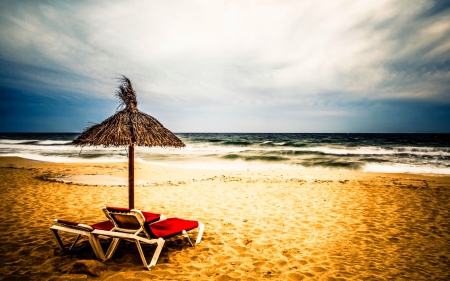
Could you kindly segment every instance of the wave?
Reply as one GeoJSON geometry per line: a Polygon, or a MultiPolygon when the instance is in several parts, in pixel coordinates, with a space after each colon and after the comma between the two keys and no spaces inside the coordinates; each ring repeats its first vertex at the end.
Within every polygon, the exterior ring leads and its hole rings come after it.
{"type": "MultiPolygon", "coordinates": [[[[136,147],[135,160],[162,165],[179,166],[190,168],[197,167],[209,169],[270,169],[274,168],[289,169],[353,170],[368,171],[450,174],[450,148],[448,142],[450,135],[417,135],[359,135],[333,134],[181,134],[180,138],[185,142],[186,148],[180,148],[136,147]]],[[[121,162],[127,160],[127,149],[123,147],[86,147],[80,148],[71,144],[76,134],[0,134],[0,156],[16,156],[40,161],[59,162],[121,162]]]]}
{"type": "Polygon", "coordinates": [[[258,156],[257,155],[251,156],[243,156],[235,154],[231,154],[223,156],[224,159],[233,159],[231,160],[238,159],[242,159],[246,161],[266,161],[270,162],[277,161],[286,161],[291,159],[283,157],[277,156],[266,156],[262,155],[258,156]]]}
{"type": "Polygon", "coordinates": [[[420,148],[412,147],[394,147],[390,148],[374,147],[358,147],[354,148],[342,147],[319,147],[304,149],[310,151],[322,152],[326,154],[343,155],[347,154],[368,155],[389,155],[400,154],[423,155],[441,155],[450,156],[450,152],[448,148],[444,148],[424,147],[420,148]]]}
{"type": "Polygon", "coordinates": [[[313,160],[307,160],[296,164],[305,167],[315,167],[313,168],[321,167],[330,169],[337,168],[343,168],[347,170],[360,170],[366,164],[359,162],[342,161],[336,160],[317,159],[313,160]]]}
{"type": "Polygon", "coordinates": [[[63,145],[72,145],[72,141],[64,141],[44,140],[26,140],[22,141],[12,140],[6,141],[8,140],[0,140],[0,144],[5,144],[12,145],[16,144],[25,145],[31,145],[44,146],[63,145]]]}
{"type": "Polygon", "coordinates": [[[369,157],[365,158],[360,158],[360,162],[361,161],[368,163],[384,163],[391,162],[391,161],[384,159],[369,157]]]}
{"type": "Polygon", "coordinates": [[[302,163],[288,164],[280,162],[246,161],[240,158],[233,161],[223,161],[211,160],[213,161],[171,162],[143,161],[144,163],[181,168],[193,169],[216,170],[253,170],[251,171],[280,169],[287,170],[310,170],[337,171],[351,171],[370,172],[393,173],[429,174],[450,175],[450,167],[442,168],[431,166],[400,165],[391,163],[389,164],[375,164],[359,163],[332,161],[325,161],[313,163],[309,165],[306,163],[302,163]]]}
{"type": "Polygon", "coordinates": [[[21,144],[32,143],[36,143],[40,140],[21,140],[5,139],[0,139],[0,144],[21,144]]]}
{"type": "Polygon", "coordinates": [[[246,141],[223,141],[222,144],[225,145],[230,145],[245,146],[249,146],[253,144],[252,142],[246,141]]]}
{"type": "MultiPolygon", "coordinates": [[[[272,156],[241,156],[234,154],[230,154],[218,159],[215,154],[208,158],[201,157],[197,158],[183,157],[185,158],[176,158],[165,155],[154,156],[136,155],[135,161],[138,162],[175,167],[195,169],[222,170],[257,170],[280,169],[294,169],[333,170],[371,172],[396,173],[440,174],[450,175],[450,166],[421,165],[394,163],[390,161],[377,159],[364,159],[364,161],[348,161],[341,159],[332,159],[316,158],[299,161],[291,161],[287,158],[272,156]]],[[[13,156],[38,161],[60,163],[92,163],[92,161],[100,163],[109,163],[127,162],[127,156],[124,152],[120,155],[112,153],[105,155],[92,153],[63,155],[47,155],[27,153],[8,153],[1,156],[13,156]]]]}
{"type": "Polygon", "coordinates": [[[74,152],[78,151],[78,154],[80,151],[97,150],[124,150],[124,148],[118,148],[114,147],[108,148],[88,146],[83,147],[83,148],[72,145],[59,144],[43,145],[34,145],[19,143],[15,144],[11,144],[7,145],[3,144],[0,144],[0,155],[2,154],[1,151],[33,151],[37,152],[42,151],[67,151],[74,152]]]}
{"type": "Polygon", "coordinates": [[[20,157],[26,159],[37,161],[45,162],[60,163],[80,163],[91,162],[93,158],[96,162],[100,163],[109,162],[126,162],[128,158],[126,156],[118,158],[117,156],[111,157],[106,156],[102,155],[94,155],[90,154],[81,156],[65,156],[45,155],[39,154],[17,153],[12,153],[8,154],[3,154],[0,156],[11,157],[20,157]]]}
{"type": "Polygon", "coordinates": [[[72,145],[72,141],[62,141],[48,140],[44,140],[42,141],[38,141],[37,144],[40,145],[72,145]]]}
{"type": "Polygon", "coordinates": [[[378,164],[366,164],[360,171],[366,172],[370,172],[393,173],[402,173],[425,174],[441,174],[450,175],[450,167],[444,167],[422,166],[399,164],[384,165],[378,164]]]}
{"type": "Polygon", "coordinates": [[[257,145],[262,146],[271,146],[275,147],[280,146],[285,146],[286,144],[286,142],[277,142],[269,141],[265,141],[257,145]]]}
{"type": "Polygon", "coordinates": [[[224,140],[218,139],[211,139],[209,140],[208,141],[208,142],[215,143],[221,142],[224,140]]]}
{"type": "Polygon", "coordinates": [[[234,151],[238,152],[251,151],[255,152],[260,151],[266,153],[288,154],[303,155],[309,154],[332,155],[391,155],[395,156],[404,155],[437,156],[450,157],[450,152],[449,148],[421,147],[392,147],[388,148],[380,147],[329,147],[331,146],[299,147],[293,148],[281,143],[276,144],[267,140],[257,146],[244,146],[242,141],[238,143],[243,145],[215,145],[188,144],[184,150],[188,150],[191,152],[197,152],[202,153],[205,151],[229,152],[234,151]]]}
{"type": "Polygon", "coordinates": [[[307,147],[312,146],[314,145],[302,142],[293,142],[295,143],[287,142],[289,143],[285,143],[284,146],[291,147],[307,147]]]}

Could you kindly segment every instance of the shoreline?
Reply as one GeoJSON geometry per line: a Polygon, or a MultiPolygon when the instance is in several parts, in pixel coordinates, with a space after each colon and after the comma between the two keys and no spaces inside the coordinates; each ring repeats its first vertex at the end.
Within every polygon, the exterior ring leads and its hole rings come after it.
{"type": "MultiPolygon", "coordinates": [[[[135,167],[151,167],[154,169],[168,171],[166,170],[187,171],[193,172],[198,171],[202,173],[206,172],[210,174],[227,173],[233,174],[236,173],[240,174],[264,172],[279,172],[291,175],[295,174],[320,173],[340,173],[382,175],[404,176],[409,175],[414,176],[412,175],[431,177],[450,177],[450,174],[432,173],[393,172],[388,172],[366,171],[345,169],[319,168],[292,167],[292,168],[269,167],[264,169],[216,169],[192,168],[161,163],[162,164],[151,163],[144,161],[135,160],[135,167]]],[[[108,166],[128,166],[128,161],[107,162],[101,161],[97,162],[93,161],[79,162],[56,162],[40,160],[30,159],[17,156],[0,156],[0,165],[8,161],[10,158],[12,163],[21,163],[26,166],[26,162],[30,162],[43,163],[50,165],[65,165],[72,166],[95,165],[99,166],[103,165],[108,166]]]]}
{"type": "MultiPolygon", "coordinates": [[[[445,280],[450,278],[450,192],[450,176],[440,175],[400,174],[346,171],[282,170],[240,171],[194,170],[136,163],[135,178],[152,182],[134,187],[136,208],[163,214],[167,217],[176,217],[199,220],[206,225],[202,242],[192,249],[181,236],[167,241],[156,266],[149,272],[143,267],[134,244],[122,243],[112,259],[103,263],[106,268],[97,280],[152,279],[191,280],[259,280],[265,278],[276,280],[359,280],[364,279],[445,280]]],[[[1,208],[8,211],[0,213],[1,253],[0,280],[15,278],[56,280],[92,278],[86,273],[69,273],[71,266],[78,260],[96,260],[89,246],[62,256],[49,230],[54,218],[78,221],[90,224],[105,220],[101,208],[106,205],[127,206],[127,186],[71,184],[41,180],[46,177],[61,175],[102,175],[127,178],[127,163],[61,163],[39,162],[13,157],[0,157],[1,208]]],[[[147,258],[153,253],[153,247],[145,247],[147,258]]],[[[89,245],[84,239],[80,244],[89,245]]]]}

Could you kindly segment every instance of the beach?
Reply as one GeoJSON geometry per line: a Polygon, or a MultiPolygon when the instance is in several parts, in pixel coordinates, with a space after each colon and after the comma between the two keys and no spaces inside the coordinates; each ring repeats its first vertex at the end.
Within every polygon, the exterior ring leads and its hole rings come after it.
{"type": "MultiPolygon", "coordinates": [[[[106,219],[101,209],[105,206],[128,207],[127,163],[58,163],[31,161],[16,157],[0,157],[1,202],[0,227],[1,238],[0,269],[0,280],[72,280],[86,279],[107,280],[257,280],[265,279],[278,280],[450,280],[450,175],[442,175],[378,173],[351,171],[302,169],[230,170],[202,170],[136,163],[135,176],[142,184],[135,186],[135,205],[137,209],[163,214],[167,217],[176,217],[202,221],[206,227],[202,241],[192,249],[182,235],[167,241],[156,266],[149,271],[144,268],[135,244],[122,242],[112,259],[106,261],[99,277],[82,272],[71,272],[74,263],[81,260],[96,260],[86,239],[78,243],[84,247],[62,255],[49,229],[55,218],[77,221],[92,224],[106,219]],[[87,175],[92,183],[75,183],[70,176],[87,175]],[[124,185],[107,185],[107,177],[124,178],[124,185]]],[[[153,253],[154,247],[145,245],[144,250],[149,258],[153,253]]],[[[190,232],[191,238],[197,236],[195,230],[190,232]]],[[[70,235],[62,240],[68,243],[70,235]]]]}

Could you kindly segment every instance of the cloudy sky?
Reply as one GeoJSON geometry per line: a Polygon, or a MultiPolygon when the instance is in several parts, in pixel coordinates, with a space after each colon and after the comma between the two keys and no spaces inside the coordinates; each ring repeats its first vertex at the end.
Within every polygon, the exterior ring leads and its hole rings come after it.
{"type": "Polygon", "coordinates": [[[139,109],[155,117],[166,127],[176,132],[450,132],[450,1],[388,0],[367,1],[347,0],[331,1],[327,0],[313,1],[279,0],[275,1],[197,1],[193,0],[137,1],[72,1],[2,0],[0,4],[0,132],[79,132],[92,123],[99,123],[116,112],[118,104],[115,95],[119,76],[123,74],[130,79],[138,95],[139,109]]]}

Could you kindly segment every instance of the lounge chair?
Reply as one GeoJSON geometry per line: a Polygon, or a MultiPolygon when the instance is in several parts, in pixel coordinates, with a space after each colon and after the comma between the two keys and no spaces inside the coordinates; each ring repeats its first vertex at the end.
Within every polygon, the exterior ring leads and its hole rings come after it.
{"type": "MultiPolygon", "coordinates": [[[[65,252],[66,248],[63,243],[58,232],[60,231],[77,234],[77,236],[67,251],[70,251],[76,244],[82,236],[87,237],[97,259],[104,261],[108,259],[112,256],[111,249],[116,248],[110,246],[112,246],[119,241],[114,240],[115,235],[109,232],[116,228],[111,219],[98,223],[90,225],[80,223],[66,220],[54,219],[56,224],[50,227],[50,229],[61,251],[65,252]],[[101,247],[98,235],[92,235],[97,231],[102,231],[104,236],[113,238],[113,240],[107,251],[106,255],[101,247]]],[[[148,212],[141,212],[145,220],[145,225],[159,220],[162,218],[166,218],[162,215],[148,212]]],[[[116,207],[107,207],[116,211],[125,210],[130,210],[116,207]]]]}
{"type": "Polygon", "coordinates": [[[145,213],[135,209],[120,208],[114,207],[104,207],[103,210],[106,216],[110,219],[115,227],[109,231],[96,230],[95,232],[92,232],[93,236],[104,235],[111,237],[113,240],[105,257],[108,259],[113,255],[119,244],[122,239],[134,241],[140,254],[144,267],[150,270],[151,266],[155,266],[156,264],[166,239],[182,234],[187,238],[191,246],[194,246],[186,232],[199,227],[199,229],[195,245],[200,242],[205,228],[204,224],[198,221],[175,218],[161,219],[160,221],[152,223],[147,223],[147,219],[145,213]],[[147,263],[144,253],[140,243],[151,244],[158,244],[153,256],[151,262],[147,263]]]}
{"type": "Polygon", "coordinates": [[[50,229],[61,251],[66,252],[66,248],[61,239],[58,231],[61,231],[70,233],[77,234],[77,236],[70,246],[67,251],[71,250],[79,240],[82,235],[88,237],[91,246],[98,260],[105,260],[105,256],[99,242],[98,237],[93,237],[92,232],[96,230],[108,231],[114,228],[114,226],[109,220],[94,224],[90,225],[80,223],[66,220],[54,219],[56,224],[50,227],[50,229]]]}

